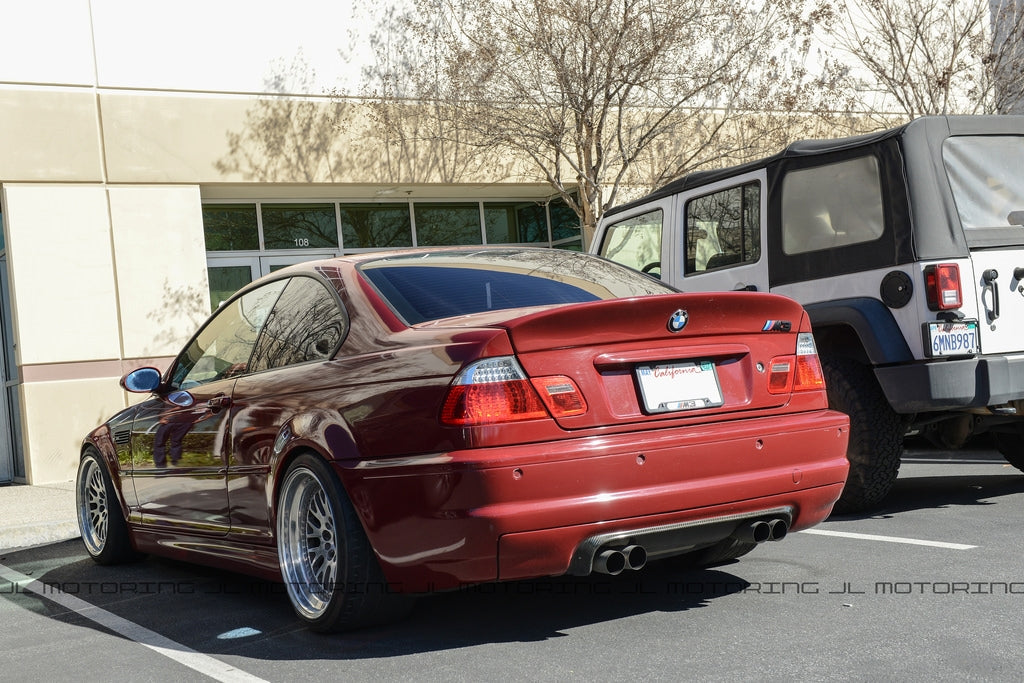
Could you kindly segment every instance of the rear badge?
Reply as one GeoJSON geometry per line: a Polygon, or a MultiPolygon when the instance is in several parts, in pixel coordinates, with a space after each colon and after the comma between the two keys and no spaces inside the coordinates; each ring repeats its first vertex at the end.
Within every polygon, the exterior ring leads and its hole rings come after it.
{"type": "Polygon", "coordinates": [[[773,320],[767,320],[762,329],[763,332],[774,331],[787,332],[791,331],[791,321],[773,320]]]}
{"type": "Polygon", "coordinates": [[[688,314],[685,310],[679,309],[673,313],[668,322],[667,326],[669,331],[675,333],[681,331],[686,325],[688,321],[688,314]]]}

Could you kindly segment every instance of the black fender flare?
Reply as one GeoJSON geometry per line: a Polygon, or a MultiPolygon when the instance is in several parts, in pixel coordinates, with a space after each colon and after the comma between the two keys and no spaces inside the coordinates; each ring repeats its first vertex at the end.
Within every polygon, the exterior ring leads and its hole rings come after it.
{"type": "Polygon", "coordinates": [[[875,366],[912,362],[914,358],[901,330],[890,309],[877,299],[866,297],[857,297],[804,305],[816,336],[823,330],[843,326],[850,327],[857,336],[870,365],[875,366]]]}

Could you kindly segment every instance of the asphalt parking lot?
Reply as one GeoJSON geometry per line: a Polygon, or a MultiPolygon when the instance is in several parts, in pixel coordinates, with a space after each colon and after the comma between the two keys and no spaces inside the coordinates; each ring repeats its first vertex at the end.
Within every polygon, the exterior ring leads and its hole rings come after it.
{"type": "Polygon", "coordinates": [[[945,452],[909,450],[894,493],[874,515],[835,517],[818,527],[760,547],[736,563],[689,572],[667,563],[653,563],[641,572],[612,577],[562,578],[489,585],[419,599],[411,616],[392,626],[332,636],[310,634],[297,623],[282,589],[274,584],[158,558],[116,568],[95,566],[76,540],[0,554],[0,670],[4,679],[203,680],[296,680],[307,677],[359,680],[542,680],[591,679],[818,680],[953,679],[1020,680],[1024,575],[1019,529],[1024,518],[1024,476],[990,451],[945,452]]]}

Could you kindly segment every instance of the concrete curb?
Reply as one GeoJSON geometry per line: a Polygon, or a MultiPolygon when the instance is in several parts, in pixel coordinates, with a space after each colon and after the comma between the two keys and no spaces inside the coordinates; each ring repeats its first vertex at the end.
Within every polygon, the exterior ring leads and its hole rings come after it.
{"type": "Polygon", "coordinates": [[[80,535],[77,523],[74,482],[62,482],[38,486],[14,485],[0,487],[0,551],[7,551],[76,538],[80,535]]]}

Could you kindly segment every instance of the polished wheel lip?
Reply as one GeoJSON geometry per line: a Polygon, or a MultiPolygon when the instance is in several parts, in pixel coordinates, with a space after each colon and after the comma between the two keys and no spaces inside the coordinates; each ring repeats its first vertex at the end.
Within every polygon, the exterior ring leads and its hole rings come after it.
{"type": "Polygon", "coordinates": [[[316,619],[322,616],[330,606],[338,570],[338,555],[336,519],[326,491],[317,475],[305,467],[299,467],[289,473],[283,484],[278,515],[278,546],[281,571],[291,601],[299,613],[307,619],[316,619]]]}
{"type": "Polygon", "coordinates": [[[90,555],[95,556],[101,554],[106,546],[108,534],[110,509],[105,478],[100,464],[93,457],[87,457],[81,462],[76,490],[76,500],[78,511],[78,521],[83,541],[90,555]]]}

